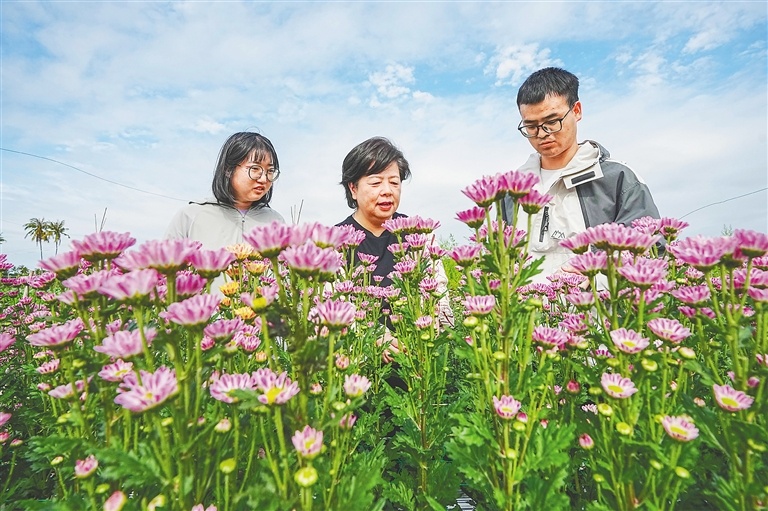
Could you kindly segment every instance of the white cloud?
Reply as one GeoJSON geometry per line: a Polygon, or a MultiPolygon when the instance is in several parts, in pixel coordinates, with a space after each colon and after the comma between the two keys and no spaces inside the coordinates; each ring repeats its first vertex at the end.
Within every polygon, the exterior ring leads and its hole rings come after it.
{"type": "Polygon", "coordinates": [[[210,134],[218,134],[225,130],[226,126],[219,122],[209,118],[204,118],[196,121],[192,129],[198,132],[210,134]]]}
{"type": "Polygon", "coordinates": [[[383,71],[374,72],[369,75],[368,80],[376,89],[377,93],[385,98],[390,99],[396,99],[408,95],[412,90],[407,86],[416,82],[413,74],[414,68],[395,63],[387,65],[383,71]]]}
{"type": "Polygon", "coordinates": [[[493,73],[497,80],[495,85],[519,85],[527,75],[540,68],[552,66],[561,66],[563,62],[551,57],[551,50],[547,48],[540,49],[537,43],[530,44],[515,45],[498,48],[490,60],[486,68],[486,73],[493,73]]]}

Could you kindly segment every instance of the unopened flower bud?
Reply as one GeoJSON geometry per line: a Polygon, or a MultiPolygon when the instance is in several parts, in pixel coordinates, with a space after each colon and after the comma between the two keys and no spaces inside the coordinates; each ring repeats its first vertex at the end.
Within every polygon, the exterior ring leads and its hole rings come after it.
{"type": "Polygon", "coordinates": [[[694,350],[690,348],[686,347],[681,347],[678,352],[679,353],[681,357],[691,360],[696,358],[696,354],[694,350]]]}
{"type": "Polygon", "coordinates": [[[266,362],[267,358],[267,356],[266,352],[262,351],[257,351],[252,354],[253,359],[258,363],[262,363],[266,362]]]}
{"type": "Polygon", "coordinates": [[[633,434],[633,429],[631,425],[630,425],[625,422],[618,422],[616,425],[616,429],[618,433],[625,436],[629,436],[633,434]]]}
{"type": "Polygon", "coordinates": [[[580,391],[580,385],[577,381],[573,380],[569,380],[566,385],[566,391],[571,394],[578,394],[580,391]]]}
{"type": "Polygon", "coordinates": [[[234,458],[229,458],[222,461],[219,465],[219,470],[223,473],[228,475],[234,471],[236,467],[236,463],[234,458]]]}
{"type": "Polygon", "coordinates": [[[215,431],[219,433],[224,433],[229,432],[232,426],[231,421],[227,418],[222,418],[216,425],[214,428],[215,431]]]}
{"type": "Polygon", "coordinates": [[[683,467],[679,466],[676,466],[674,470],[676,475],[682,479],[687,479],[691,476],[690,475],[689,471],[683,467]]]}
{"type": "Polygon", "coordinates": [[[608,417],[612,415],[613,414],[613,410],[611,406],[606,403],[601,403],[597,405],[598,411],[601,415],[608,417]]]}
{"type": "Polygon", "coordinates": [[[649,359],[645,358],[641,360],[641,365],[646,371],[650,372],[654,372],[658,369],[658,365],[656,361],[649,359]]]}
{"type": "Polygon", "coordinates": [[[594,446],[594,440],[588,434],[584,433],[579,438],[579,444],[583,449],[587,450],[591,450],[594,446]]]}
{"type": "Polygon", "coordinates": [[[301,487],[306,488],[313,486],[317,482],[318,478],[318,474],[316,469],[312,466],[308,466],[300,469],[295,473],[294,478],[295,482],[301,487]]]}
{"type": "Polygon", "coordinates": [[[653,469],[657,470],[661,470],[663,467],[662,463],[657,460],[653,459],[655,460],[650,460],[649,463],[653,469]]]}

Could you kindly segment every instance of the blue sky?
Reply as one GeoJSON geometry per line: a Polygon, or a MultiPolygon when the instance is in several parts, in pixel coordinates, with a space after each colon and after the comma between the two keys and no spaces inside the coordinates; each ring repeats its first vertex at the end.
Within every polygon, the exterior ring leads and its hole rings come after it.
{"type": "MultiPolygon", "coordinates": [[[[534,70],[555,64],[580,76],[584,117],[579,126],[579,138],[598,140],[617,159],[625,161],[649,184],[662,216],[684,217],[691,225],[683,234],[717,236],[727,227],[768,231],[768,75],[766,2],[20,2],[0,1],[1,55],[0,150],[0,232],[6,240],[1,249],[12,263],[35,266],[40,252],[21,227],[30,219],[63,220],[74,240],[94,231],[106,208],[105,229],[132,233],[140,241],[161,238],[172,215],[189,200],[208,197],[215,158],[223,141],[235,131],[256,130],[273,140],[283,171],[274,191],[273,207],[288,219],[301,208],[300,221],[334,224],[350,214],[338,184],[342,159],[353,146],[371,136],[387,136],[403,150],[414,175],[404,186],[400,212],[441,220],[440,236],[462,242],[471,233],[453,217],[471,204],[460,191],[479,177],[518,168],[532,150],[516,129],[519,118],[514,98],[519,84],[534,70]]],[[[44,257],[53,256],[53,244],[43,246],[44,257]]]]}

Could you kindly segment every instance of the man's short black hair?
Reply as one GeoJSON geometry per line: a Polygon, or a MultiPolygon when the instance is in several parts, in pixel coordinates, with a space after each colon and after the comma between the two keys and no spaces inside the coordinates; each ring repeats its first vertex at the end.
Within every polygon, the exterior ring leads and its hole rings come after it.
{"type": "Polygon", "coordinates": [[[579,100],[578,95],[579,80],[575,75],[563,69],[553,67],[549,67],[537,71],[530,75],[521,86],[517,95],[517,104],[519,108],[522,105],[532,105],[540,103],[545,100],[547,96],[564,96],[571,107],[579,100]]]}

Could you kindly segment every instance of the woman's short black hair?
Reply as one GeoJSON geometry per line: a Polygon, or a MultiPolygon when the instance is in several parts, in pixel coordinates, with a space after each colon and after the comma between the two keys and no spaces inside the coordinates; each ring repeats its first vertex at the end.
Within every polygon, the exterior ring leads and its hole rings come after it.
{"type": "MultiPolygon", "coordinates": [[[[230,136],[223,145],[220,151],[214,173],[212,184],[212,191],[218,202],[232,206],[236,204],[231,182],[231,178],[235,168],[243,162],[249,155],[254,154],[254,161],[261,161],[269,154],[275,169],[279,169],[279,163],[277,154],[270,140],[258,133],[250,132],[239,132],[230,136]]],[[[275,183],[260,200],[251,204],[251,208],[260,208],[268,205],[271,199],[275,183]]]]}
{"type": "Polygon", "coordinates": [[[348,206],[353,209],[357,208],[357,202],[353,197],[349,185],[356,184],[363,177],[381,173],[393,162],[397,163],[401,180],[407,180],[411,175],[409,164],[402,153],[389,139],[382,137],[373,137],[355,146],[346,156],[342,165],[342,179],[340,183],[343,186],[348,206]]]}

